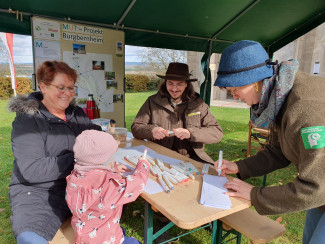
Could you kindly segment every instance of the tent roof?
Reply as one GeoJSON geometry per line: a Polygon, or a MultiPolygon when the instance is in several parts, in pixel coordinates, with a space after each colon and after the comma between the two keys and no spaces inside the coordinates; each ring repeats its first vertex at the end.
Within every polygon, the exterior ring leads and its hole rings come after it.
{"type": "Polygon", "coordinates": [[[119,0],[99,0],[95,1],[65,0],[1,0],[0,5],[0,31],[31,35],[30,16],[35,15],[66,20],[84,24],[96,25],[108,28],[113,28],[125,31],[125,44],[131,45],[206,52],[210,41],[212,41],[212,52],[219,53],[230,44],[243,39],[260,41],[270,54],[321,24],[325,21],[325,0],[230,0],[119,0]],[[16,13],[10,13],[9,9],[13,11],[19,10],[18,19],[16,13]],[[20,12],[24,21],[20,21],[20,12]]]}

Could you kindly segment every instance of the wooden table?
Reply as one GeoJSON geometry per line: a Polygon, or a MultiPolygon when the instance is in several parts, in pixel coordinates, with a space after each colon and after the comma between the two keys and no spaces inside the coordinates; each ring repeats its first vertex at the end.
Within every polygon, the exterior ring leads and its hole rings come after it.
{"type": "MultiPolygon", "coordinates": [[[[202,180],[202,175],[196,175],[195,179],[182,184],[178,184],[170,193],[163,192],[151,195],[145,192],[140,195],[146,200],[145,213],[145,243],[150,243],[165,231],[172,227],[174,224],[183,229],[194,229],[206,224],[213,222],[212,243],[216,243],[218,238],[217,235],[217,220],[231,214],[250,207],[251,205],[250,201],[231,197],[232,206],[230,210],[226,210],[210,207],[206,207],[200,204],[199,201],[201,196],[202,180]],[[153,234],[153,219],[152,208],[159,211],[171,221],[171,223],[155,234],[153,234]]],[[[161,154],[187,162],[190,162],[201,172],[203,164],[188,158],[176,152],[149,141],[135,139],[130,143],[121,143],[121,147],[126,147],[143,145],[161,154]]],[[[209,174],[214,174],[216,170],[210,169],[209,174]]]]}
{"type": "MultiPolygon", "coordinates": [[[[212,243],[221,243],[222,229],[222,223],[218,219],[239,211],[250,207],[250,201],[246,201],[238,198],[231,198],[232,206],[230,210],[224,210],[216,208],[202,206],[199,202],[201,194],[202,180],[202,175],[196,175],[195,179],[182,184],[178,184],[170,193],[163,192],[151,195],[145,192],[140,195],[146,200],[145,207],[144,244],[151,243],[159,236],[173,226],[176,225],[181,228],[191,230],[204,228],[205,225],[212,223],[212,243]],[[171,222],[155,233],[153,233],[153,212],[152,208],[160,212],[170,220],[171,222]]],[[[203,164],[190,159],[175,152],[152,142],[134,139],[132,142],[125,143],[121,143],[120,147],[126,147],[143,145],[161,154],[187,162],[193,163],[197,169],[201,172],[203,164]]],[[[71,226],[71,219],[69,218],[64,222],[54,238],[49,244],[68,244],[73,243],[74,232],[71,226]]],[[[215,169],[210,169],[209,174],[213,174],[215,169]]]]}

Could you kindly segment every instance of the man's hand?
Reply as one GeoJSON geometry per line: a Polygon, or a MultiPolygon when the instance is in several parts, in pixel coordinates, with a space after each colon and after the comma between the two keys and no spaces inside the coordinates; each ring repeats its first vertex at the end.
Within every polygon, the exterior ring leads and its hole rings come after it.
{"type": "Polygon", "coordinates": [[[168,131],[166,130],[161,127],[156,127],[152,129],[152,134],[154,139],[160,140],[164,138],[169,136],[168,131]]]}
{"type": "Polygon", "coordinates": [[[187,129],[181,128],[176,128],[178,129],[173,129],[174,135],[180,139],[180,140],[189,139],[191,135],[189,131],[187,129]]]}

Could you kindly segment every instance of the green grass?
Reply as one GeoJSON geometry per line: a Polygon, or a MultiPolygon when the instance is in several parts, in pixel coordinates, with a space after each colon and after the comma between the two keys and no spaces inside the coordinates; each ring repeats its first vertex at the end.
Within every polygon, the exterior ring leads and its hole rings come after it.
{"type": "MultiPolygon", "coordinates": [[[[211,111],[217,119],[224,131],[224,135],[221,143],[210,145],[205,145],[206,151],[215,161],[221,148],[224,152],[224,158],[235,161],[246,157],[247,149],[249,110],[246,109],[211,107],[211,111]]],[[[11,124],[14,118],[14,114],[8,112],[6,108],[7,104],[7,100],[0,100],[0,193],[0,209],[5,209],[0,215],[0,244],[7,244],[16,243],[11,231],[10,218],[10,206],[8,198],[8,186],[9,185],[13,159],[10,142],[11,124]]],[[[121,220],[121,224],[127,231],[127,235],[132,236],[143,242],[144,230],[143,231],[144,221],[141,215],[144,215],[144,200],[140,197],[135,203],[128,204],[121,220]],[[133,215],[133,210],[140,210],[140,214],[135,217],[133,215]]],[[[301,243],[305,216],[304,212],[291,214],[285,214],[269,217],[276,219],[280,217],[287,230],[285,235],[271,242],[275,244],[283,243],[288,244],[301,243]]],[[[133,120],[142,105],[149,95],[156,93],[154,92],[144,92],[140,93],[125,93],[126,109],[126,126],[129,131],[133,120]]],[[[267,185],[281,185],[291,181],[296,177],[297,173],[294,167],[290,167],[276,171],[268,175],[267,180],[267,185]]],[[[200,244],[211,243],[211,233],[204,229],[181,238],[177,243],[186,244],[191,243],[200,244]]],[[[170,237],[178,235],[187,231],[174,227],[169,231],[170,237]]],[[[257,186],[262,186],[262,177],[258,177],[246,181],[257,186]]],[[[242,243],[248,244],[249,240],[243,236],[242,243]]]]}

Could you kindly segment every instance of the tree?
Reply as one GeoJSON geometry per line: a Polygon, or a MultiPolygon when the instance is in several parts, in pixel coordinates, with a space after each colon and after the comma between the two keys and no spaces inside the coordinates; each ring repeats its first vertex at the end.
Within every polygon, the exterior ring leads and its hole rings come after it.
{"type": "Polygon", "coordinates": [[[141,48],[137,53],[138,57],[140,58],[143,63],[148,64],[148,65],[152,70],[157,71],[166,71],[170,62],[179,62],[186,63],[187,59],[187,53],[186,51],[174,50],[170,49],[150,48],[141,48]]]}

